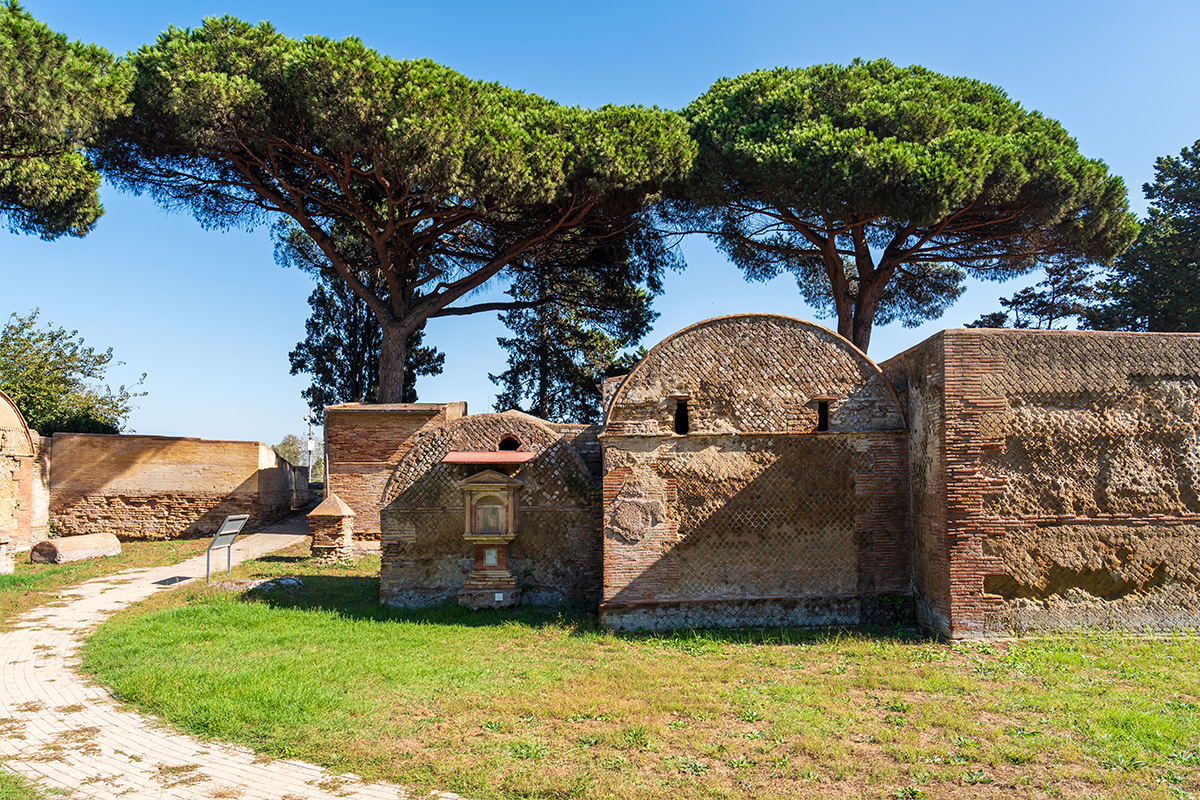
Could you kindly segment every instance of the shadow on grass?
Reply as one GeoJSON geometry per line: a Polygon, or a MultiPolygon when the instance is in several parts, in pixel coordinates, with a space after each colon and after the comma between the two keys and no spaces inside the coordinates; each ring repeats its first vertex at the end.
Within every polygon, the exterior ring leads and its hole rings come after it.
{"type": "Polygon", "coordinates": [[[574,636],[611,636],[617,639],[684,648],[723,644],[790,645],[807,643],[818,644],[845,637],[865,638],[896,643],[924,643],[932,640],[918,630],[906,627],[873,625],[850,628],[773,628],[687,629],[665,632],[618,632],[601,629],[595,609],[577,605],[549,606],[524,606],[514,609],[468,610],[451,601],[429,608],[401,609],[381,605],[378,600],[379,580],[377,576],[309,574],[300,576],[304,587],[293,591],[278,589],[248,592],[245,599],[279,608],[332,612],[350,619],[411,624],[479,628],[508,625],[561,628],[574,636]]]}

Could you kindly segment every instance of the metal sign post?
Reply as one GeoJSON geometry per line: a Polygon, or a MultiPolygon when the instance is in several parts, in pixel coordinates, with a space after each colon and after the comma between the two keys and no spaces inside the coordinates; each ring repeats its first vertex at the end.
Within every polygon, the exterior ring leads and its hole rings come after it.
{"type": "Polygon", "coordinates": [[[210,582],[211,568],[211,556],[214,549],[224,549],[226,553],[227,574],[231,576],[232,558],[231,547],[249,518],[248,514],[227,516],[217,530],[207,550],[206,557],[206,584],[210,582]]]}

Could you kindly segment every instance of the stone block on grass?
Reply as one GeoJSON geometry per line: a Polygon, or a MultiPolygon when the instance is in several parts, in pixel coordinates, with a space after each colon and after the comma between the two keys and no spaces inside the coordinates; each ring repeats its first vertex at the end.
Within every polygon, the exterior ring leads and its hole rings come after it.
{"type": "Polygon", "coordinates": [[[0,575],[7,574],[13,574],[15,569],[15,565],[10,548],[12,543],[16,538],[16,532],[0,528],[0,575]]]}
{"type": "Polygon", "coordinates": [[[56,564],[121,554],[121,545],[116,536],[110,533],[98,533],[57,538],[40,542],[31,547],[30,560],[35,563],[45,563],[56,564]]]}

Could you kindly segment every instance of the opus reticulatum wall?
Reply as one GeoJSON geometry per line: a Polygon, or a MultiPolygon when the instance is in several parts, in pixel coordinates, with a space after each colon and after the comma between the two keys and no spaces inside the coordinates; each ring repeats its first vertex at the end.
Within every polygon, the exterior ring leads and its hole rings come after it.
{"type": "Polygon", "coordinates": [[[1009,634],[1087,626],[1141,631],[1200,627],[1200,338],[1196,335],[1037,331],[949,330],[883,364],[884,371],[905,387],[911,427],[910,457],[916,556],[915,585],[926,627],[952,637],[1009,634]]]}
{"type": "Polygon", "coordinates": [[[1095,627],[1142,631],[1200,628],[1200,335],[978,330],[948,330],[877,366],[835,333],[807,322],[773,315],[739,315],[699,323],[663,341],[627,376],[604,385],[605,427],[552,425],[515,413],[462,416],[457,407],[430,406],[407,415],[360,411],[375,429],[334,417],[332,436],[374,456],[343,464],[330,446],[330,477],[383,525],[382,600],[406,607],[454,600],[473,606],[522,602],[567,601],[597,604],[603,624],[624,629],[748,625],[843,625],[914,617],[933,633],[958,638],[1095,627]],[[493,484],[515,525],[483,529],[473,498],[493,484]]]}
{"type": "Polygon", "coordinates": [[[626,378],[610,404],[604,442],[604,582],[601,618],[608,627],[643,629],[732,625],[844,625],[895,615],[898,597],[910,595],[905,442],[902,412],[892,388],[870,361],[841,337],[808,322],[770,315],[741,315],[702,322],[658,344],[626,378]]]}
{"type": "Polygon", "coordinates": [[[600,499],[595,477],[572,444],[588,442],[578,426],[554,426],[524,414],[512,412],[469,416],[424,429],[413,438],[409,450],[393,471],[383,494],[381,516],[382,540],[381,601],[404,608],[435,605],[458,597],[470,574],[485,558],[482,546],[465,536],[467,509],[462,484],[481,472],[501,472],[522,485],[515,493],[513,538],[500,551],[496,572],[506,572],[515,582],[523,602],[596,604],[600,583],[600,499]],[[445,462],[450,453],[475,455],[457,463],[445,462]],[[508,454],[527,460],[505,464],[493,461],[508,454]]]}

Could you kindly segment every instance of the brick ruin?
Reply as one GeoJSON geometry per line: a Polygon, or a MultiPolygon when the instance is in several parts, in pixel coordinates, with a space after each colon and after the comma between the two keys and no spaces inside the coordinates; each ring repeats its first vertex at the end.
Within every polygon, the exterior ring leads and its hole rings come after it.
{"type": "Polygon", "coordinates": [[[328,486],[354,510],[354,537],[382,537],[381,601],[406,608],[455,601],[476,606],[572,601],[597,608],[604,626],[623,629],[752,625],[844,625],[915,617],[929,631],[955,638],[1094,627],[1144,631],[1200,627],[1200,335],[978,330],[948,330],[877,366],[838,335],[808,322],[752,313],[702,322],[661,341],[625,379],[605,385],[606,426],[557,426],[515,412],[466,416],[464,404],[333,407],[327,410],[328,486]]]}
{"type": "Polygon", "coordinates": [[[839,336],[801,321],[773,316],[743,316],[706,321],[672,336],[653,349],[623,382],[609,406],[604,442],[604,585],[600,616],[605,625],[618,628],[712,627],[733,619],[748,625],[848,625],[869,621],[892,607],[878,602],[879,596],[909,593],[908,539],[904,420],[897,397],[878,369],[839,336]]]}
{"type": "Polygon", "coordinates": [[[48,537],[48,495],[49,491],[48,442],[29,429],[19,411],[7,395],[0,391],[0,552],[25,550],[48,537]]]}
{"type": "Polygon", "coordinates": [[[1039,331],[953,330],[939,334],[881,365],[908,403],[914,589],[921,621],[927,628],[954,638],[1088,627],[1145,631],[1200,628],[1200,335],[1039,331]]]}
{"type": "Polygon", "coordinates": [[[456,598],[473,607],[513,604],[515,592],[521,602],[594,604],[599,600],[601,573],[600,471],[590,468],[579,450],[599,450],[595,428],[550,424],[516,411],[462,417],[416,433],[407,452],[394,466],[375,514],[381,519],[382,539],[381,601],[408,607],[439,604],[456,598]],[[488,545],[487,525],[476,524],[482,511],[489,513],[495,508],[494,542],[488,545]],[[477,496],[469,508],[465,489],[477,496]]]}

